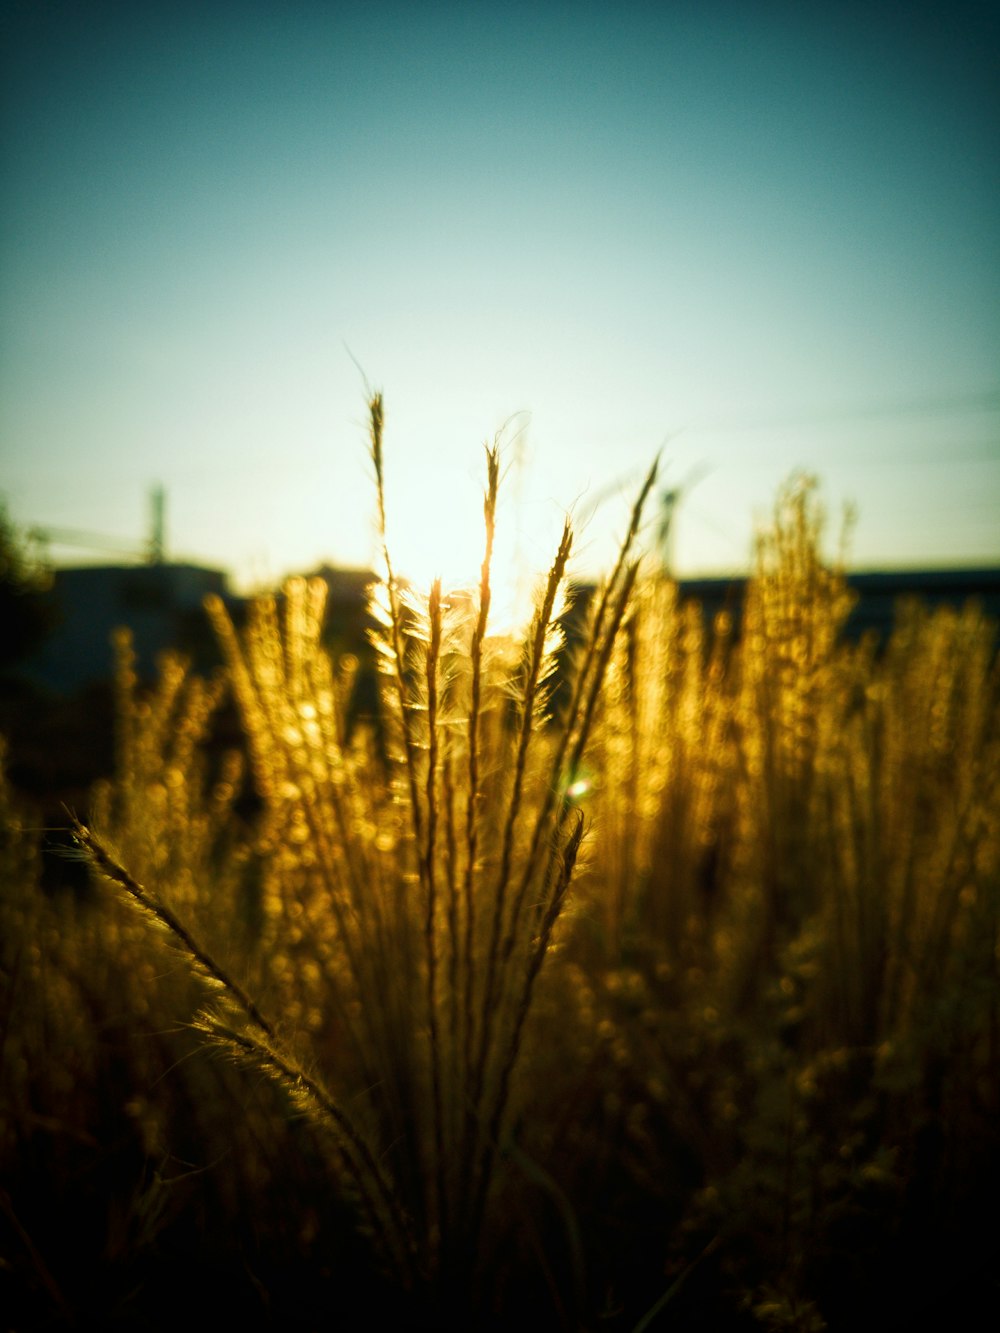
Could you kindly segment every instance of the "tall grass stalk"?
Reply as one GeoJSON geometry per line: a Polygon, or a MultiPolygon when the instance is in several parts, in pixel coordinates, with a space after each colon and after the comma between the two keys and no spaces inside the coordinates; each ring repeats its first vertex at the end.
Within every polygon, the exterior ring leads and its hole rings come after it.
{"type": "Polygon", "coordinates": [[[482,570],[474,595],[446,595],[438,579],[426,594],[404,586],[394,570],[385,519],[382,398],[375,394],[368,406],[383,571],[373,602],[387,761],[382,775],[366,737],[349,740],[336,669],[320,646],[321,586],[292,580],[284,590],[282,612],[267,598],[257,603],[245,634],[238,635],[218,598],[209,602],[247,732],[256,787],[265,804],[258,852],[265,861],[264,928],[272,953],[262,983],[278,1006],[301,1014],[311,1061],[324,1070],[322,1083],[305,1068],[277,1027],[197,942],[188,927],[107,854],[100,839],[82,826],[76,832],[92,863],[175,935],[187,956],[233,999],[229,1016],[201,1018],[200,1029],[296,1092],[304,1113],[333,1123],[354,1187],[399,1279],[413,1243],[415,1266],[428,1290],[461,1301],[502,1228],[491,1215],[503,1136],[519,1075],[535,990],[568,894],[584,826],[563,796],[586,748],[601,684],[636,575],[631,556],[653,472],[634,507],[621,555],[588,628],[566,717],[552,719],[548,700],[563,641],[559,623],[573,540],[568,521],[537,597],[531,624],[517,651],[490,633],[491,569],[499,479],[499,449],[487,449],[482,570]]]}

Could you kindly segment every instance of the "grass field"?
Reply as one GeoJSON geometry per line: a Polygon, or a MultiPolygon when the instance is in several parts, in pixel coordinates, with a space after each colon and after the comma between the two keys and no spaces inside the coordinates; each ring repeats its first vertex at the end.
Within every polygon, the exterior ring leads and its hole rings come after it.
{"type": "Polygon", "coordinates": [[[486,451],[483,566],[477,588],[410,590],[398,579],[384,526],[381,398],[369,405],[384,567],[374,600],[380,707],[373,726],[351,708],[359,662],[331,660],[322,643],[323,585],[293,580],[238,633],[219,601],[208,606],[228,666],[209,683],[167,659],[152,690],[136,685],[127,637],[118,639],[116,770],[63,840],[89,872],[42,892],[40,841],[15,793],[3,788],[0,858],[0,1294],[6,1328],[174,1328],[183,1320],[224,1317],[232,1326],[561,1330],[904,1329],[920,1315],[964,1327],[978,1301],[996,1299],[997,1239],[981,1225],[997,1199],[1000,1108],[1000,727],[996,628],[977,612],[902,607],[887,643],[844,639],[850,597],[837,563],[826,558],[816,489],[790,482],[760,543],[737,637],[724,619],[711,626],[635,554],[651,472],[615,565],[567,644],[562,621],[573,535],[568,524],[522,633],[491,632],[499,454],[486,451]],[[208,741],[223,698],[236,699],[246,744],[221,757],[208,741]]]}

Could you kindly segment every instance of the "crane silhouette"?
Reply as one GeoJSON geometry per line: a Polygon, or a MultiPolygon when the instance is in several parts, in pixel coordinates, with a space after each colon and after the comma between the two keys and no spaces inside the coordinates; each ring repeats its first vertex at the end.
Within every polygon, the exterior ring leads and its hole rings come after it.
{"type": "Polygon", "coordinates": [[[50,564],[50,547],[55,546],[82,549],[105,555],[114,555],[155,565],[164,563],[166,556],[165,525],[165,492],[162,486],[155,486],[150,493],[151,520],[149,537],[143,546],[129,540],[74,528],[33,526],[26,535],[41,563],[50,564]]]}

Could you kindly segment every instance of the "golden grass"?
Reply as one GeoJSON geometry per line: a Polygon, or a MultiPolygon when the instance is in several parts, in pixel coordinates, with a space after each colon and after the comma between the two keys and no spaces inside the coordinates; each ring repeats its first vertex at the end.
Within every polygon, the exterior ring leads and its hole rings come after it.
{"type": "MultiPolygon", "coordinates": [[[[765,1328],[835,1327],[850,1302],[897,1300],[908,1256],[943,1246],[954,1263],[976,1243],[964,1220],[995,1171],[998,921],[1000,917],[1000,742],[995,628],[975,612],[904,610],[885,650],[844,638],[850,599],[841,569],[822,558],[822,514],[810,484],[789,485],[760,544],[738,635],[727,617],[712,627],[659,576],[642,574],[635,553],[654,468],[636,501],[618,562],[589,602],[579,643],[567,651],[560,617],[573,540],[568,523],[521,637],[495,634],[490,620],[500,454],[486,449],[483,558],[478,586],[462,597],[406,588],[394,572],[384,510],[383,404],[376,394],[368,406],[383,566],[373,599],[380,710],[375,731],[352,720],[356,661],[332,661],[323,644],[324,585],[297,580],[256,604],[239,632],[218,600],[208,604],[245,734],[256,813],[239,814],[240,760],[210,760],[205,741],[225,684],[199,682],[171,658],[152,692],[138,690],[126,641],[118,643],[119,741],[116,778],[100,787],[75,839],[95,872],[96,903],[35,895],[36,852],[6,794],[3,857],[4,1139],[18,1233],[30,1238],[50,1224],[23,1216],[26,1177],[11,1164],[38,1154],[37,1174],[53,1180],[60,1132],[101,1142],[109,1087],[122,1087],[143,1160],[160,1162],[157,1188],[135,1195],[116,1234],[154,1254],[182,1225],[166,1163],[203,1145],[202,1207],[255,1222],[240,1263],[276,1302],[282,1285],[266,1247],[292,1264],[315,1312],[337,1310],[340,1286],[375,1303],[374,1271],[402,1298],[392,1318],[433,1327],[647,1327],[668,1308],[681,1328],[699,1304],[721,1327],[750,1318],[765,1328]],[[191,1036],[234,1057],[232,1071],[202,1058],[191,1036]],[[845,1214],[863,1228],[864,1244],[842,1239],[845,1214]]],[[[53,1304],[69,1308],[68,1275],[32,1240],[53,1304]]],[[[13,1268],[35,1271],[23,1242],[13,1268]]]]}

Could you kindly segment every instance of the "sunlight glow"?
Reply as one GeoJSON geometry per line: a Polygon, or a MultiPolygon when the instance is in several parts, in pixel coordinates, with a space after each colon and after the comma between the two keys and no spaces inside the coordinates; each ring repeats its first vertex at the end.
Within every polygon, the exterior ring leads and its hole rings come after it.
{"type": "MultiPolygon", "coordinates": [[[[388,542],[395,572],[418,592],[428,592],[435,578],[441,578],[444,595],[454,593],[476,594],[480,581],[485,542],[483,511],[483,479],[426,463],[412,471],[387,499],[388,542]]],[[[516,634],[526,626],[532,614],[534,592],[555,553],[558,536],[547,542],[535,527],[529,535],[524,532],[523,506],[508,487],[501,485],[491,570],[491,602],[488,632],[492,635],[516,634]]]]}

